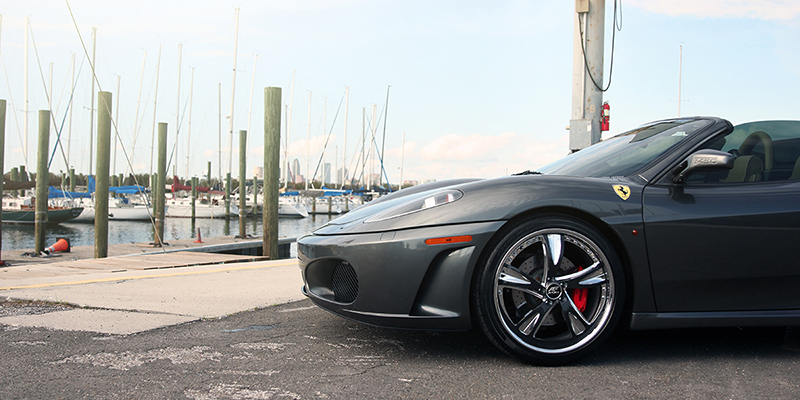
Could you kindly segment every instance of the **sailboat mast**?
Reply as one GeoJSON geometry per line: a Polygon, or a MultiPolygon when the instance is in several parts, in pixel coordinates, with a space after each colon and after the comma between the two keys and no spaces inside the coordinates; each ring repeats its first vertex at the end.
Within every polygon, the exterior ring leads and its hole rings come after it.
{"type": "Polygon", "coordinates": [[[286,176],[285,186],[288,190],[288,185],[290,174],[291,172],[291,179],[294,187],[296,171],[292,171],[290,167],[290,162],[288,156],[288,149],[290,140],[292,124],[292,112],[293,102],[294,86],[296,71],[293,71],[291,83],[290,94],[290,99],[286,121],[286,145],[285,150],[286,176]]]}
{"type": "MultiPolygon", "coordinates": [[[[161,50],[163,46],[159,46],[159,53],[157,63],[156,77],[154,98],[153,117],[152,129],[151,140],[151,147],[150,167],[149,176],[152,177],[153,175],[153,154],[157,151],[154,147],[154,142],[156,135],[156,122],[157,100],[159,78],[160,66],[161,54],[161,50]]],[[[153,188],[153,182],[151,182],[151,188],[153,188]]]]}
{"type": "Polygon", "coordinates": [[[680,45],[679,58],[679,72],[678,93],[678,117],[680,117],[681,113],[681,97],[682,65],[682,45],[680,45]]]}
{"type": "MultiPolygon", "coordinates": [[[[327,132],[327,97],[324,97],[323,120],[323,139],[325,139],[327,132]]],[[[324,186],[325,180],[325,147],[323,147],[323,151],[321,157],[322,165],[321,176],[320,180],[324,186]]],[[[327,140],[322,140],[324,144],[327,140]]]]}
{"type": "Polygon", "coordinates": [[[399,189],[400,191],[403,187],[403,174],[404,162],[405,142],[405,131],[403,131],[403,138],[401,152],[401,157],[400,176],[399,189]]]}
{"type": "Polygon", "coordinates": [[[90,147],[89,152],[89,175],[93,175],[93,142],[94,114],[95,84],[96,70],[95,72],[96,64],[96,27],[92,27],[93,44],[92,53],[91,68],[92,72],[91,77],[91,92],[90,115],[90,132],[89,143],[90,147]]]}
{"type": "Polygon", "coordinates": [[[348,120],[349,98],[349,87],[346,87],[346,92],[344,124],[344,140],[342,160],[343,160],[342,166],[341,177],[341,184],[340,189],[343,189],[345,184],[346,175],[347,157],[346,153],[347,139],[347,126],[348,120]]]}
{"type": "Polygon", "coordinates": [[[24,145],[23,149],[24,163],[27,169],[28,163],[28,112],[29,114],[28,106],[29,102],[28,97],[28,85],[29,77],[28,73],[29,65],[28,66],[29,59],[29,28],[30,22],[29,17],[25,16],[25,29],[24,64],[24,93],[23,110],[24,120],[23,127],[24,145]]]}
{"type": "Polygon", "coordinates": [[[368,177],[369,185],[369,190],[372,190],[375,159],[376,136],[377,122],[377,105],[373,103],[372,115],[371,128],[370,126],[371,142],[369,154],[370,156],[370,168],[368,177]]]}
{"type": "Polygon", "coordinates": [[[192,67],[191,72],[190,84],[189,101],[188,121],[187,140],[187,152],[186,156],[187,160],[186,165],[186,171],[185,176],[187,179],[191,176],[189,172],[190,166],[191,138],[190,140],[191,135],[192,113],[193,91],[194,67],[192,67]]]}
{"type": "Polygon", "coordinates": [[[49,77],[48,98],[48,110],[52,113],[50,114],[55,114],[55,110],[54,112],[52,105],[53,93],[53,65],[52,61],[49,65],[49,77]]]}
{"type": "Polygon", "coordinates": [[[359,181],[359,185],[364,185],[365,169],[366,162],[365,155],[366,149],[365,145],[366,141],[365,142],[366,118],[366,114],[365,107],[362,107],[362,134],[361,153],[359,157],[359,162],[361,165],[361,173],[359,181]]]}
{"type": "MultiPolygon", "coordinates": [[[[221,100],[221,83],[218,83],[218,174],[220,178],[220,182],[222,182],[222,135],[222,130],[221,100]]],[[[211,178],[209,175],[209,185],[210,187],[211,178]]]]}
{"type": "Polygon", "coordinates": [[[180,104],[181,72],[182,52],[182,43],[179,43],[178,48],[178,61],[177,90],[176,113],[175,136],[175,143],[173,157],[175,161],[175,171],[177,171],[178,157],[179,142],[180,118],[181,115],[180,104]]]}
{"type": "Polygon", "coordinates": [[[228,167],[227,172],[231,174],[232,168],[232,155],[234,116],[235,83],[237,63],[238,41],[239,10],[240,8],[235,8],[235,29],[234,52],[233,68],[232,79],[231,96],[228,135],[228,167]]]}
{"type": "MultiPolygon", "coordinates": [[[[254,85],[256,72],[256,68],[258,56],[258,54],[254,54],[254,58],[253,71],[251,81],[249,105],[248,118],[247,130],[249,133],[251,128],[252,114],[253,99],[254,89],[254,85]]],[[[247,137],[252,136],[251,134],[247,137]]]]}
{"type": "MultiPolygon", "coordinates": [[[[119,110],[121,83],[121,76],[117,74],[117,96],[115,115],[114,122],[115,120],[114,126],[119,126],[119,110]]],[[[113,133],[114,137],[113,162],[112,160],[112,174],[116,177],[116,165],[117,153],[118,141],[119,137],[116,128],[113,133]]],[[[122,183],[119,184],[121,187],[122,183]]]]}
{"type": "Polygon", "coordinates": [[[70,153],[71,137],[73,114],[74,104],[72,99],[74,99],[75,81],[75,67],[76,55],[77,54],[73,53],[71,63],[72,74],[71,87],[72,93],[70,102],[69,113],[68,135],[67,144],[67,171],[69,171],[71,167],[70,158],[70,153]]]}
{"type": "Polygon", "coordinates": [[[288,164],[288,105],[284,105],[284,118],[287,122],[284,125],[284,131],[285,131],[284,135],[285,139],[284,154],[284,191],[288,191],[289,171],[288,164]]]}
{"type": "MultiPolygon", "coordinates": [[[[379,174],[379,182],[382,187],[382,181],[383,175],[382,171],[384,170],[384,164],[383,166],[385,151],[385,142],[386,128],[388,117],[388,106],[389,94],[390,84],[387,88],[387,92],[385,108],[384,117],[384,124],[383,131],[382,146],[380,156],[380,160],[381,166],[379,174]]],[[[388,181],[388,176],[387,179],[388,181]]]]}
{"type": "Polygon", "coordinates": [[[311,109],[312,93],[310,90],[309,95],[308,111],[307,136],[307,152],[306,156],[305,177],[305,190],[308,190],[309,186],[308,182],[308,178],[310,171],[309,172],[310,149],[310,142],[311,120],[311,109]]]}
{"type": "MultiPolygon", "coordinates": [[[[141,96],[145,66],[147,52],[145,49],[144,53],[142,63],[140,70],[140,80],[138,93],[137,98],[136,110],[134,124],[133,137],[133,141],[131,145],[131,149],[130,160],[134,160],[135,146],[141,126],[139,124],[139,111],[141,96]]],[[[125,170],[127,175],[129,165],[128,167],[127,165],[125,170]]]]}

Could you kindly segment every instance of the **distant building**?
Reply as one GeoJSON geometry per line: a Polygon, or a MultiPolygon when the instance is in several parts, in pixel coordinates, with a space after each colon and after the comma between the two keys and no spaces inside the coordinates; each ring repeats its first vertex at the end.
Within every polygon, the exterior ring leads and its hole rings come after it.
{"type": "Polygon", "coordinates": [[[323,166],[323,175],[322,173],[323,179],[323,183],[326,184],[330,184],[331,182],[331,164],[326,162],[323,166]]]}

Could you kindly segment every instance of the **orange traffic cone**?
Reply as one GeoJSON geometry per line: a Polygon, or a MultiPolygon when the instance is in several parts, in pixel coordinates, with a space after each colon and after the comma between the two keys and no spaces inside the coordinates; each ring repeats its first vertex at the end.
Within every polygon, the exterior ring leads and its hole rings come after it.
{"type": "Polygon", "coordinates": [[[200,228],[197,228],[197,240],[194,241],[194,243],[203,243],[201,236],[201,233],[200,228]]]}
{"type": "Polygon", "coordinates": [[[45,249],[44,250],[45,254],[51,254],[55,252],[70,252],[70,247],[69,238],[58,238],[55,244],[45,249]]]}

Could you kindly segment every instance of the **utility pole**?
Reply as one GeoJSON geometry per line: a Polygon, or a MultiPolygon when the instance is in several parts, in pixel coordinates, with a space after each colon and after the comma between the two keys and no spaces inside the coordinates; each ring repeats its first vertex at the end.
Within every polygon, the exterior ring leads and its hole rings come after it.
{"type": "Polygon", "coordinates": [[[570,132],[570,151],[575,152],[601,141],[601,133],[600,120],[602,112],[603,92],[599,86],[603,86],[603,71],[605,0],[575,0],[574,31],[572,102],[572,110],[569,128],[570,132]]]}

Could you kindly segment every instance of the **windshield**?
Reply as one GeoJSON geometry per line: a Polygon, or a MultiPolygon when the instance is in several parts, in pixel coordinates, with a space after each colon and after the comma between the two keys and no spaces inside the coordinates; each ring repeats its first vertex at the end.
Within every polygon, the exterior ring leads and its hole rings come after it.
{"type": "Polygon", "coordinates": [[[712,124],[712,121],[695,119],[661,121],[646,125],[608,139],[542,167],[540,171],[545,174],[591,177],[611,177],[632,175],[673,148],[679,143],[696,132],[712,124]]]}

